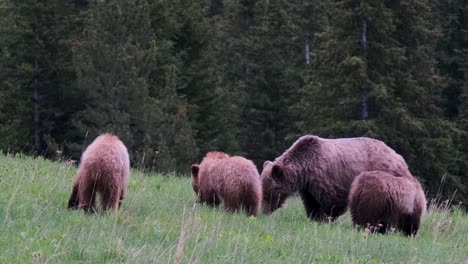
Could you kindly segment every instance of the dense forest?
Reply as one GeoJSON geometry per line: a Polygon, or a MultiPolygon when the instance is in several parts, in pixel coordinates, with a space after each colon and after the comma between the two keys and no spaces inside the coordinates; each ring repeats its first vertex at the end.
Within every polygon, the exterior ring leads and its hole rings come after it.
{"type": "Polygon", "coordinates": [[[191,163],[198,160],[208,151],[217,150],[246,156],[261,166],[264,160],[277,157],[302,134],[313,134],[328,138],[366,136],[383,140],[406,159],[412,172],[421,179],[430,196],[468,203],[468,2],[463,0],[399,0],[371,1],[349,0],[338,1],[212,0],[116,0],[47,0],[0,0],[0,149],[5,153],[23,152],[55,159],[66,158],[78,159],[83,148],[102,132],[115,132],[129,148],[133,167],[165,172],[174,171],[187,174],[191,163]]]}

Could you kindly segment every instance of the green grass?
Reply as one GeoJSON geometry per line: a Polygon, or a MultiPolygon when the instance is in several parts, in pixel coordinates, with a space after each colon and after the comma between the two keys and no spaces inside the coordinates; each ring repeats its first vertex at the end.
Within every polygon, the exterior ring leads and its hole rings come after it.
{"type": "Polygon", "coordinates": [[[120,211],[87,215],[80,211],[68,211],[66,207],[77,167],[61,162],[54,162],[26,157],[0,156],[0,263],[214,263],[468,263],[468,215],[460,211],[430,210],[424,220],[419,235],[415,238],[408,238],[397,233],[386,235],[370,235],[365,239],[363,232],[352,228],[349,216],[345,214],[332,224],[311,222],[306,219],[301,202],[297,199],[290,199],[286,207],[269,216],[263,215],[253,218],[240,214],[230,214],[195,203],[189,177],[163,177],[133,170],[128,188],[128,194],[120,211]]]}

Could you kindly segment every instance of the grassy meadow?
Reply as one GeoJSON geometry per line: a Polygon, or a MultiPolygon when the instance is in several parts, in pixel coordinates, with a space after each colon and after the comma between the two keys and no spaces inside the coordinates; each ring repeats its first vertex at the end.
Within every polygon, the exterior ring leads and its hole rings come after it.
{"type": "Polygon", "coordinates": [[[385,235],[367,235],[353,228],[349,216],[345,214],[332,224],[316,223],[307,220],[300,201],[296,198],[289,200],[286,207],[269,216],[261,215],[255,218],[240,214],[231,214],[194,203],[194,196],[191,186],[190,178],[147,174],[137,170],[132,171],[128,188],[128,194],[120,211],[87,215],[80,211],[70,211],[66,209],[77,166],[62,162],[55,162],[27,157],[0,156],[0,263],[249,263],[468,263],[468,214],[456,210],[451,213],[443,209],[430,210],[424,220],[419,235],[413,239],[396,233],[385,235]]]}

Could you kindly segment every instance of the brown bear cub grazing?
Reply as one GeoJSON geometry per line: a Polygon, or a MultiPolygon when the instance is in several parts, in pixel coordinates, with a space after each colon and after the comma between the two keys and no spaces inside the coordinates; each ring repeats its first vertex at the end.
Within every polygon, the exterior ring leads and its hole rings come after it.
{"type": "Polygon", "coordinates": [[[426,213],[426,199],[421,185],[415,178],[411,179],[394,176],[385,172],[379,171],[362,172],[354,181],[351,186],[349,197],[349,207],[354,225],[363,226],[369,225],[373,227],[381,227],[375,230],[383,234],[391,228],[395,228],[402,231],[407,235],[416,235],[420,225],[422,216],[426,213]]]}
{"type": "Polygon", "coordinates": [[[253,162],[242,157],[236,156],[231,157],[225,153],[219,152],[209,152],[205,157],[200,164],[193,164],[191,169],[192,179],[192,187],[197,196],[197,202],[205,203],[211,206],[218,206],[222,201],[225,211],[230,212],[238,212],[242,207],[250,215],[256,216],[260,210],[262,194],[261,183],[259,174],[253,162]]]}
{"type": "Polygon", "coordinates": [[[120,207],[122,201],[124,197],[130,170],[130,164],[128,152],[124,144],[115,136],[111,134],[102,134],[93,141],[86,149],[82,155],[81,162],[68,204],[69,209],[83,208],[84,212],[92,212],[95,205],[96,194],[100,193],[101,206],[102,210],[120,207]]]}
{"type": "Polygon", "coordinates": [[[350,186],[356,176],[365,171],[376,170],[386,171],[396,176],[412,178],[405,160],[393,150],[382,142],[371,138],[356,138],[326,139],[310,135],[301,137],[287,150],[273,162],[266,161],[261,176],[263,187],[263,208],[266,213],[270,213],[278,209],[291,194],[299,192],[305,208],[307,216],[311,219],[332,220],[344,213],[347,207],[347,203],[350,186]]]}

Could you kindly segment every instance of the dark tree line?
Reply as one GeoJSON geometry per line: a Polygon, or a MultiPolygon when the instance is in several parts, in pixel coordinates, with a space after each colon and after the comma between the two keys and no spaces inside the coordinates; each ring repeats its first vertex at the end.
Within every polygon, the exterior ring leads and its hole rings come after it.
{"type": "Polygon", "coordinates": [[[191,163],[200,159],[207,151],[219,150],[253,159],[260,167],[264,160],[276,158],[300,135],[309,133],[327,137],[367,136],[381,139],[404,156],[414,174],[421,179],[430,195],[468,203],[468,2],[459,0],[365,1],[352,0],[336,1],[256,1],[252,0],[156,1],[142,0],[94,1],[84,0],[64,1],[0,0],[0,148],[5,152],[22,152],[55,158],[60,156],[78,159],[83,148],[97,135],[107,131],[116,133],[128,146],[134,167],[186,173],[191,163]]]}

